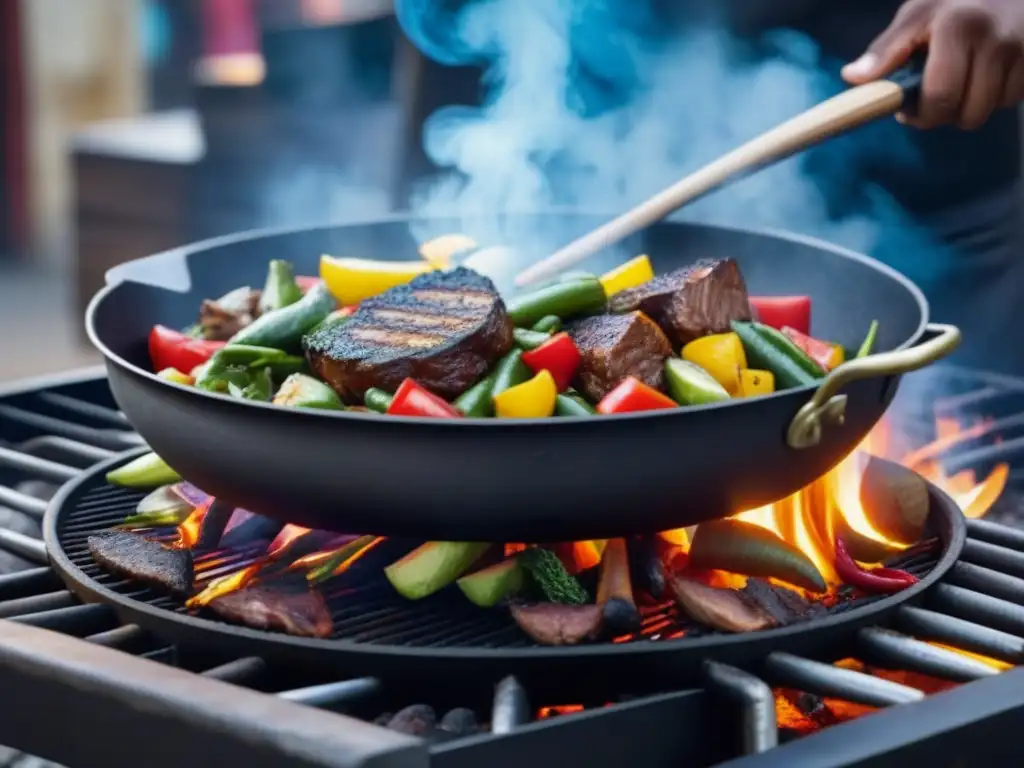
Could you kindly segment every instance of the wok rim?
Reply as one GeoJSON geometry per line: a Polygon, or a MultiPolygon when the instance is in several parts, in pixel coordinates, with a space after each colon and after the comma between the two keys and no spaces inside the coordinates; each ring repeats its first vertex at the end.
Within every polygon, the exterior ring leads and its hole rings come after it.
{"type": "MultiPolygon", "coordinates": [[[[427,425],[443,429],[463,429],[485,426],[494,431],[544,425],[549,427],[558,422],[573,424],[614,422],[683,416],[690,413],[709,411],[790,397],[800,394],[810,397],[820,386],[820,382],[747,399],[734,398],[726,401],[671,409],[585,416],[513,419],[473,418],[446,419],[389,415],[388,424],[400,429],[407,425],[427,425]]],[[[322,422],[326,420],[379,422],[381,414],[349,410],[335,411],[319,409],[287,409],[272,403],[235,398],[225,394],[200,390],[162,378],[129,362],[111,350],[101,339],[95,325],[96,313],[104,300],[126,281],[122,280],[102,287],[91,299],[86,309],[85,326],[87,337],[108,363],[160,387],[176,390],[184,396],[221,402],[224,407],[255,409],[276,413],[287,412],[291,417],[322,422]]],[[[919,343],[930,320],[930,306],[922,290],[901,272],[867,255],[818,238],[775,228],[752,228],[688,221],[662,221],[657,224],[699,228],[742,235],[754,235],[819,249],[860,264],[890,278],[902,286],[916,302],[921,315],[919,324],[911,336],[890,351],[905,350],[919,343]]],[[[223,246],[268,238],[327,230],[443,219],[448,216],[420,216],[404,212],[396,212],[372,219],[301,226],[251,229],[198,241],[125,262],[129,264],[143,260],[178,257],[182,259],[223,246]]],[[[504,214],[510,216],[554,216],[603,217],[609,214],[571,209],[554,208],[543,211],[517,211],[504,214]]],[[[150,286],[162,290],[172,290],[161,286],[150,286]]]]}
{"type": "MultiPolygon", "coordinates": [[[[88,576],[66,551],[60,528],[81,496],[89,490],[105,485],[104,474],[146,453],[143,447],[122,452],[83,471],[78,477],[62,486],[48,504],[41,526],[49,562],[67,589],[87,603],[97,602],[111,607],[124,619],[165,632],[172,626],[176,643],[200,636],[208,642],[211,636],[234,643],[248,643],[254,654],[256,646],[277,651],[331,652],[358,656],[362,659],[411,660],[420,663],[435,661],[524,663],[562,660],[572,662],[591,657],[610,660],[649,655],[664,657],[682,650],[689,652],[712,651],[765,641],[778,645],[793,636],[817,637],[851,622],[859,627],[858,619],[874,618],[877,626],[901,606],[918,605],[939,583],[944,583],[952,567],[958,562],[967,538],[966,520],[956,502],[937,485],[926,481],[929,497],[929,522],[947,526],[948,540],[938,531],[943,547],[930,571],[913,585],[868,604],[806,621],[800,621],[752,632],[715,634],[693,638],[684,637],[647,642],[615,643],[607,641],[575,645],[541,645],[517,648],[404,646],[400,644],[367,642],[343,638],[310,638],[272,631],[163,608],[121,593],[88,576]]],[[[893,460],[879,459],[905,473],[917,473],[893,460]]]]}

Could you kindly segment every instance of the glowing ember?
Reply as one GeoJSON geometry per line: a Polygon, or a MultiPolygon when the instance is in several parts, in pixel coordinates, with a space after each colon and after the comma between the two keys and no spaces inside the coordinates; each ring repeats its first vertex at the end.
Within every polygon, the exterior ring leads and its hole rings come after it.
{"type": "Polygon", "coordinates": [[[584,705],[572,704],[570,705],[559,705],[543,707],[537,712],[537,719],[544,719],[552,717],[580,712],[584,710],[584,705]]]}

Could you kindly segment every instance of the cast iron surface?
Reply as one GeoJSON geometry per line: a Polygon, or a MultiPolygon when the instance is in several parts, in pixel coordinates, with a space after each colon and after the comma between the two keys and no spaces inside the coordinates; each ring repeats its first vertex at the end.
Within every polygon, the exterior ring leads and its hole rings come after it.
{"type": "MultiPolygon", "coordinates": [[[[487,243],[480,223],[452,220],[408,220],[399,218],[370,224],[225,237],[115,267],[89,309],[87,323],[92,340],[104,354],[113,395],[142,437],[181,474],[218,497],[253,511],[317,528],[452,540],[573,540],[675,528],[769,503],[792,493],[831,468],[860,442],[896,394],[897,376],[868,379],[850,384],[844,425],[827,427],[819,446],[798,451],[786,446],[787,427],[814,387],[712,406],[612,417],[534,421],[402,419],[365,414],[286,409],[197,391],[158,379],[150,370],[145,340],[153,324],[182,327],[194,322],[201,300],[243,285],[261,286],[269,258],[291,259],[299,273],[315,274],[320,253],[399,259],[416,258],[410,229],[435,234],[462,230],[487,243]]],[[[735,257],[753,295],[807,294],[814,301],[814,333],[856,348],[873,318],[881,321],[878,350],[907,348],[921,339],[929,311],[920,291],[900,275],[873,260],[820,242],[792,236],[662,222],[614,253],[594,257],[582,266],[597,273],[640,251],[650,254],[657,272],[666,272],[705,257],[735,257]]],[[[518,248],[474,256],[469,263],[507,290],[515,273],[547,244],[563,242],[605,220],[577,213],[511,217],[504,222],[505,241],[518,248]]]]}
{"type": "Polygon", "coordinates": [[[776,629],[742,635],[716,633],[688,622],[673,609],[647,619],[647,626],[669,620],[657,633],[661,639],[686,630],[686,637],[564,647],[537,647],[520,632],[503,608],[486,611],[471,605],[453,587],[422,601],[410,602],[396,595],[379,570],[413,545],[389,540],[323,587],[334,620],[335,636],[326,640],[306,639],[224,623],[210,614],[195,615],[186,611],[181,601],[106,572],[93,562],[85,542],[88,536],[116,525],[133,510],[142,495],[106,485],[105,472],[139,454],[137,450],[95,467],[68,485],[53,499],[44,522],[44,536],[51,561],[69,588],[85,601],[109,603],[126,620],[182,644],[333,668],[346,675],[390,675],[443,678],[449,674],[516,675],[536,685],[556,678],[561,686],[573,676],[609,686],[608,690],[637,690],[638,680],[654,686],[691,681],[705,659],[715,659],[740,666],[758,664],[769,652],[780,650],[822,658],[842,657],[844,645],[860,627],[882,625],[899,605],[918,602],[957,559],[965,536],[962,516],[954,502],[932,487],[930,525],[945,544],[940,554],[913,564],[921,583],[896,595],[849,602],[824,617],[776,629]]]}

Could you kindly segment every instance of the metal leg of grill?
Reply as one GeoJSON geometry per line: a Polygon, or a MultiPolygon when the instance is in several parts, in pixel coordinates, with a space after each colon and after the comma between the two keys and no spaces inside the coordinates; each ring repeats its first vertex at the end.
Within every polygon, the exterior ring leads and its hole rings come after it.
{"type": "Polygon", "coordinates": [[[950,650],[939,648],[892,631],[869,627],[858,632],[858,643],[866,659],[883,667],[915,672],[955,682],[967,682],[999,674],[996,668],[950,650]]]}
{"type": "Polygon", "coordinates": [[[792,688],[821,696],[832,697],[867,706],[881,707],[918,701],[923,698],[923,694],[916,689],[859,672],[842,668],[776,651],[768,656],[763,667],[764,676],[769,683],[778,686],[792,688]]]}
{"type": "Polygon", "coordinates": [[[706,662],[704,670],[711,692],[722,696],[740,707],[742,754],[757,754],[774,748],[778,742],[778,730],[773,692],[767,684],[755,676],[731,666],[715,662],[706,662]]]}
{"type": "Polygon", "coordinates": [[[492,708],[492,733],[499,735],[508,733],[518,727],[531,721],[531,715],[527,695],[525,690],[514,676],[510,676],[505,678],[497,685],[492,708]]]}

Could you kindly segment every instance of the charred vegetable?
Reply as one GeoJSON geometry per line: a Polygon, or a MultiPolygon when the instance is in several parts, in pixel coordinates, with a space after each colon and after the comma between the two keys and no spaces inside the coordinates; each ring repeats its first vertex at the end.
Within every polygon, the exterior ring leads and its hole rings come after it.
{"type": "Polygon", "coordinates": [[[589,602],[589,596],[577,580],[571,576],[557,556],[549,550],[538,547],[531,547],[520,553],[517,557],[519,563],[528,573],[531,580],[540,590],[550,602],[569,605],[581,605],[589,602]]]}
{"type": "Polygon", "coordinates": [[[612,634],[625,634],[638,631],[641,624],[641,618],[634,599],[626,542],[622,539],[612,539],[607,542],[602,556],[600,577],[596,602],[602,609],[603,626],[612,634]]]}

